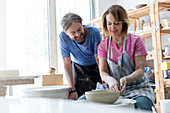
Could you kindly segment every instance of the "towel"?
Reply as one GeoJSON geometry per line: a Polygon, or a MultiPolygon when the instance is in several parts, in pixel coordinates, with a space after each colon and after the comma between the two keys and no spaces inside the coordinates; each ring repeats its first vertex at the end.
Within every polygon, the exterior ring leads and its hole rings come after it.
{"type": "MultiPolygon", "coordinates": [[[[109,85],[105,83],[103,84],[102,84],[98,82],[97,83],[95,91],[102,90],[109,90],[109,85]]],[[[94,90],[93,89],[93,91],[94,91],[94,90]]]]}

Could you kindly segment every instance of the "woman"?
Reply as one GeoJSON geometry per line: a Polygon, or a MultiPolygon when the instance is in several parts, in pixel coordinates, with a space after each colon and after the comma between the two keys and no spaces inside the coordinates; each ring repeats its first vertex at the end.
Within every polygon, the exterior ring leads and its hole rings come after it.
{"type": "Polygon", "coordinates": [[[144,73],[147,52],[142,39],[138,36],[128,33],[130,34],[127,33],[129,25],[130,21],[129,23],[128,15],[126,11],[122,6],[118,5],[112,5],[112,6],[108,8],[105,12],[102,17],[103,30],[105,34],[109,36],[109,37],[102,41],[99,46],[98,49],[99,67],[100,73],[102,80],[103,81],[107,84],[108,84],[110,90],[117,91],[121,91],[121,96],[127,98],[135,99],[136,101],[135,108],[139,108],[144,110],[148,110],[152,111],[152,104],[155,100],[155,95],[152,88],[151,88],[147,79],[144,73]]]}

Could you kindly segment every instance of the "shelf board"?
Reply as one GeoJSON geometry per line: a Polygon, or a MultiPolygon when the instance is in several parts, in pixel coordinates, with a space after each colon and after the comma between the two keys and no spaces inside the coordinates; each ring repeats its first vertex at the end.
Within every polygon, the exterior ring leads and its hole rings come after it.
{"type": "Polygon", "coordinates": [[[139,19],[139,17],[141,17],[149,15],[150,10],[150,6],[149,5],[135,10],[133,11],[129,11],[128,14],[129,18],[134,19],[139,19]]]}
{"type": "MultiPolygon", "coordinates": [[[[152,32],[146,32],[148,33],[144,33],[140,35],[139,35],[142,39],[151,38],[152,36],[152,32]]],[[[165,28],[161,29],[161,35],[163,35],[170,34],[170,27],[165,28]]]]}
{"type": "Polygon", "coordinates": [[[146,61],[153,61],[155,59],[151,58],[146,58],[146,61]]]}
{"type": "Polygon", "coordinates": [[[163,61],[164,60],[170,59],[170,56],[165,56],[167,57],[163,57],[163,61]]]}
{"type": "Polygon", "coordinates": [[[169,83],[168,85],[165,85],[165,88],[169,88],[170,87],[169,83]]]}
{"type": "Polygon", "coordinates": [[[166,28],[161,29],[161,33],[162,35],[169,34],[170,34],[170,27],[166,27],[166,28]]]}
{"type": "Polygon", "coordinates": [[[152,37],[152,33],[150,32],[145,32],[147,33],[138,34],[134,34],[139,36],[143,39],[150,38],[152,37]]]}
{"type": "Polygon", "coordinates": [[[150,38],[152,37],[152,33],[150,32],[146,32],[148,33],[145,33],[139,36],[143,39],[150,38]]]}
{"type": "Polygon", "coordinates": [[[165,10],[170,9],[170,2],[165,2],[163,1],[161,2],[162,1],[158,2],[159,6],[159,8],[161,11],[165,10]]]}
{"type": "Polygon", "coordinates": [[[165,86],[170,86],[170,79],[162,79],[163,82],[165,86]]]}
{"type": "Polygon", "coordinates": [[[155,86],[155,84],[154,83],[150,83],[150,86],[155,86]]]}

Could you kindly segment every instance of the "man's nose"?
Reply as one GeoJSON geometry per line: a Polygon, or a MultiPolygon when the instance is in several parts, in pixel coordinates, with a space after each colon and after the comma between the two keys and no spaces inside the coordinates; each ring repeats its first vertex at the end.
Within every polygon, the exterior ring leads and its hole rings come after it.
{"type": "Polygon", "coordinates": [[[77,38],[80,34],[79,32],[76,32],[76,33],[77,38]]]}

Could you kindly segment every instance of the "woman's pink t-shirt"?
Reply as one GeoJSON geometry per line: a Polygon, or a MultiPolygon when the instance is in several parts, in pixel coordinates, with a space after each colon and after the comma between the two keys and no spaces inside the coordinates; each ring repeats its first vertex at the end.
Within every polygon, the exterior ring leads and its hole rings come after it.
{"type": "MultiPolygon", "coordinates": [[[[126,42],[125,46],[126,44],[125,50],[129,56],[130,58],[133,62],[134,64],[134,56],[140,56],[147,55],[147,52],[145,46],[141,37],[134,35],[129,33],[129,35],[127,39],[126,38],[126,42]]],[[[111,41],[110,56],[109,58],[110,60],[116,62],[114,63],[118,63],[118,60],[120,56],[123,51],[123,42],[120,48],[118,49],[116,45],[116,43],[115,43],[112,41],[111,41]]],[[[98,58],[102,58],[103,57],[107,58],[108,52],[109,41],[110,37],[109,37],[105,39],[101,41],[101,42],[98,47],[98,58]]]]}

